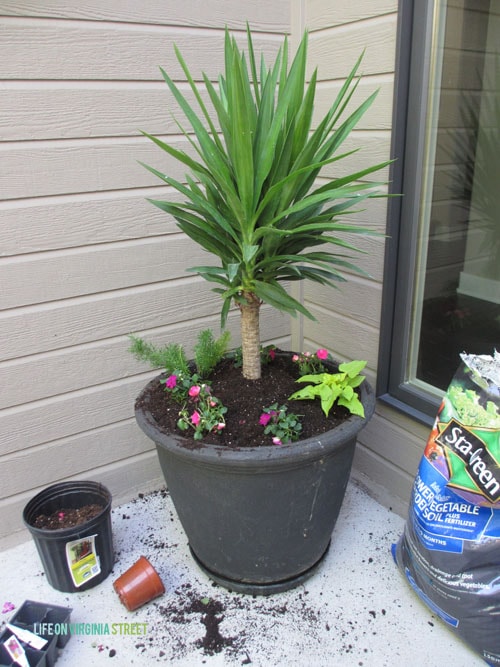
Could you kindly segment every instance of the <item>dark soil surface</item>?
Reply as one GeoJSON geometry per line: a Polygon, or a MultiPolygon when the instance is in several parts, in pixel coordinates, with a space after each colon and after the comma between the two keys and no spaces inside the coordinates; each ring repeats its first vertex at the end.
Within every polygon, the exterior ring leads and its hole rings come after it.
{"type": "MultiPolygon", "coordinates": [[[[333,406],[327,419],[322,411],[319,400],[288,401],[289,396],[305,385],[295,383],[299,375],[298,368],[289,355],[277,354],[274,360],[263,366],[261,380],[247,380],[243,378],[241,368],[235,368],[232,360],[225,360],[216,368],[210,380],[213,394],[228,408],[226,415],[226,427],[217,434],[209,434],[199,443],[212,443],[234,448],[265,446],[273,446],[271,436],[264,434],[264,427],[258,423],[263,410],[277,402],[279,406],[287,404],[289,413],[300,415],[302,427],[301,440],[329,430],[347,419],[350,415],[346,408],[333,406]]],[[[180,404],[174,402],[158,379],[143,405],[147,402],[147,408],[151,413],[159,427],[167,432],[180,432],[176,426],[180,404]]],[[[192,438],[185,438],[193,443],[192,438]]]]}
{"type": "Polygon", "coordinates": [[[102,512],[103,507],[97,504],[89,504],[77,509],[73,508],[62,508],[54,512],[49,516],[42,514],[36,517],[33,525],[37,528],[49,530],[53,530],[73,527],[89,521],[102,512]]]}

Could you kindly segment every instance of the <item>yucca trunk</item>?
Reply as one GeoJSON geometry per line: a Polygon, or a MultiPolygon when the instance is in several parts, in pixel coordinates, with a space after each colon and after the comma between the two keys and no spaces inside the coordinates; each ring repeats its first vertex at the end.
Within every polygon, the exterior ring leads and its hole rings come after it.
{"type": "Polygon", "coordinates": [[[243,365],[242,369],[243,377],[247,379],[254,380],[260,379],[261,375],[260,342],[259,319],[261,302],[253,293],[244,293],[248,303],[239,305],[241,313],[242,361],[243,365]]]}

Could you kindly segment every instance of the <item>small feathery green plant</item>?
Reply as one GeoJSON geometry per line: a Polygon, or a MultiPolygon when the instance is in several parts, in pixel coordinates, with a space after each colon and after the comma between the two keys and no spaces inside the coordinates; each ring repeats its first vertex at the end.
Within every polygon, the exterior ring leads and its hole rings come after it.
{"type": "Polygon", "coordinates": [[[226,354],[228,348],[230,337],[230,331],[224,331],[219,338],[215,339],[213,333],[209,328],[200,332],[197,342],[194,348],[194,355],[196,367],[199,374],[202,378],[207,378],[216,366],[226,354]]]}
{"type": "Polygon", "coordinates": [[[148,342],[141,338],[134,336],[130,336],[131,344],[129,350],[137,359],[148,363],[154,368],[162,367],[168,375],[176,371],[181,371],[185,373],[189,373],[189,364],[184,350],[181,344],[174,343],[170,343],[164,346],[160,347],[148,342]]]}
{"type": "MultiPolygon", "coordinates": [[[[169,343],[165,346],[159,347],[147,342],[143,339],[135,336],[130,336],[131,344],[129,350],[137,359],[147,362],[154,368],[163,367],[167,375],[175,374],[191,375],[191,371],[185,351],[182,345],[177,343],[169,343]]],[[[205,379],[226,354],[231,332],[225,331],[217,340],[209,328],[199,333],[194,349],[194,362],[198,376],[205,379]]]]}

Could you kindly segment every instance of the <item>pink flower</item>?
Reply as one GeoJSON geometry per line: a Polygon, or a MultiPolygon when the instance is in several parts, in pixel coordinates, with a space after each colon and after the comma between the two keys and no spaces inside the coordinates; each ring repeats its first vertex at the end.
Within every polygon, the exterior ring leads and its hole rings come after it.
{"type": "Polygon", "coordinates": [[[200,394],[201,388],[201,387],[197,385],[193,385],[189,390],[188,392],[189,396],[193,398],[198,396],[200,394]]]}
{"type": "Polygon", "coordinates": [[[260,417],[259,422],[260,425],[265,426],[267,425],[271,418],[271,414],[266,413],[262,413],[260,417]]]}
{"type": "Polygon", "coordinates": [[[221,430],[225,428],[225,423],[221,422],[222,423],[218,423],[216,428],[220,431],[221,430]]]}
{"type": "Polygon", "coordinates": [[[294,362],[298,362],[299,360],[299,356],[296,354],[295,353],[292,357],[292,361],[294,362]]]}
{"type": "Polygon", "coordinates": [[[318,349],[316,353],[316,356],[321,360],[326,360],[328,357],[328,351],[325,349],[318,349]]]}
{"type": "Polygon", "coordinates": [[[61,511],[61,512],[58,513],[58,518],[61,522],[64,519],[65,513],[61,511]]]}
{"type": "Polygon", "coordinates": [[[175,388],[175,387],[177,383],[177,377],[174,375],[172,375],[167,378],[166,383],[165,383],[167,388],[171,389],[175,388]]]}
{"type": "Polygon", "coordinates": [[[268,353],[271,360],[274,360],[276,355],[275,349],[271,348],[268,353]]]}
{"type": "Polygon", "coordinates": [[[191,416],[191,420],[192,422],[196,427],[200,422],[201,418],[200,414],[196,411],[195,410],[191,416]]]}
{"type": "Polygon", "coordinates": [[[2,610],[2,614],[8,613],[14,610],[15,609],[15,605],[11,602],[4,602],[2,610]]]}
{"type": "Polygon", "coordinates": [[[281,439],[277,437],[273,437],[272,440],[273,444],[277,445],[281,445],[282,443],[281,439]]]}

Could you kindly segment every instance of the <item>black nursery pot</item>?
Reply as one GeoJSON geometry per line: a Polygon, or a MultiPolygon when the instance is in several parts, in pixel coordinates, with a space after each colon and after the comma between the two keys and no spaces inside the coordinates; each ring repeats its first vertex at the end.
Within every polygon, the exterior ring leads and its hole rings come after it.
{"type": "Polygon", "coordinates": [[[104,580],[110,573],[114,563],[111,520],[111,494],[103,485],[92,481],[70,481],[56,484],[44,489],[28,502],[23,512],[23,519],[34,540],[49,584],[58,591],[69,592],[83,591],[95,586],[104,580]],[[57,510],[81,508],[93,504],[102,505],[102,511],[90,520],[73,527],[51,530],[34,527],[35,519],[41,514],[50,515],[57,510]]]}
{"type": "Polygon", "coordinates": [[[136,418],[141,429],[155,442],[164,477],[180,520],[187,535],[192,554],[199,566],[216,582],[231,590],[251,594],[268,594],[280,592],[297,586],[313,574],[326,554],[344,496],[350,473],[358,433],[373,413],[375,404],[373,391],[366,381],[359,387],[366,417],[351,416],[346,422],[326,433],[288,445],[250,448],[235,450],[218,445],[186,445],[186,438],[160,431],[154,419],[147,409],[148,385],[139,397],[136,418]]]}

